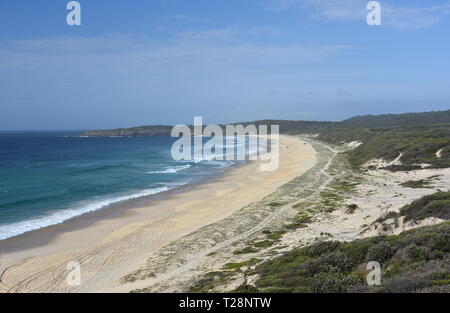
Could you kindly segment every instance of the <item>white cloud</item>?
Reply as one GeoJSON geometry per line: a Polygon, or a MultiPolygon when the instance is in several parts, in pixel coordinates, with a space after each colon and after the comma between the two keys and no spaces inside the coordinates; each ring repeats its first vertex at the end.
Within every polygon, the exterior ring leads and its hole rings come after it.
{"type": "Polygon", "coordinates": [[[176,14],[172,17],[176,20],[179,20],[195,22],[208,22],[209,20],[207,19],[195,17],[192,16],[187,14],[176,14]]]}
{"type": "Polygon", "coordinates": [[[87,62],[95,69],[98,64],[107,64],[118,67],[129,68],[130,65],[139,66],[141,70],[145,69],[160,70],[166,72],[173,68],[178,73],[181,67],[188,67],[193,68],[205,65],[211,65],[220,66],[224,63],[232,63],[244,67],[249,65],[265,65],[298,64],[323,60],[354,47],[347,45],[335,45],[307,46],[294,44],[290,45],[262,45],[252,44],[239,40],[240,36],[248,34],[265,33],[267,29],[249,29],[226,28],[204,31],[179,33],[176,37],[162,41],[156,41],[146,36],[132,35],[114,35],[110,36],[85,38],[79,37],[69,37],[23,40],[16,40],[0,46],[0,67],[34,69],[32,68],[67,64],[67,59],[76,62],[87,62]],[[126,61],[126,65],[120,61],[126,61]]]}
{"type": "MultiPolygon", "coordinates": [[[[327,62],[354,47],[343,45],[323,45],[309,46],[294,44],[283,45],[250,43],[239,40],[240,34],[255,31],[243,29],[236,30],[218,29],[204,32],[200,35],[177,36],[161,41],[156,41],[149,36],[121,35],[89,38],[67,37],[13,41],[0,44],[0,101],[12,112],[27,112],[30,118],[46,112],[67,116],[73,115],[88,121],[87,116],[97,119],[105,112],[114,112],[117,124],[123,115],[130,116],[130,123],[137,124],[148,122],[153,115],[171,121],[200,112],[211,111],[211,115],[218,120],[235,117],[233,107],[243,103],[259,110],[262,115],[261,105],[265,104],[268,111],[272,103],[277,103],[301,87],[301,81],[310,81],[309,71],[314,64],[326,71],[327,62]],[[272,90],[279,90],[282,95],[273,95],[272,90]]],[[[250,116],[241,118],[255,118],[250,116]]]]}
{"type": "Polygon", "coordinates": [[[215,29],[200,30],[179,32],[176,36],[180,39],[199,40],[226,40],[239,41],[245,37],[245,38],[253,36],[259,36],[278,35],[284,32],[271,27],[259,27],[245,28],[234,26],[230,27],[215,29]]]}
{"type": "Polygon", "coordinates": [[[444,17],[450,13],[450,2],[446,4],[426,7],[391,7],[387,6],[383,9],[385,24],[397,29],[419,29],[428,27],[432,25],[440,23],[444,17]]]}
{"type": "MultiPolygon", "coordinates": [[[[450,1],[446,0],[442,0],[439,5],[423,6],[414,6],[405,1],[400,7],[397,2],[380,1],[382,8],[382,21],[383,25],[397,29],[418,29],[427,27],[441,22],[444,17],[450,13],[450,1]]],[[[266,7],[272,10],[280,11],[297,7],[309,10],[312,18],[319,18],[330,20],[338,20],[342,21],[349,20],[353,21],[358,20],[364,22],[367,14],[366,6],[369,1],[363,0],[268,0],[266,7]]]]}

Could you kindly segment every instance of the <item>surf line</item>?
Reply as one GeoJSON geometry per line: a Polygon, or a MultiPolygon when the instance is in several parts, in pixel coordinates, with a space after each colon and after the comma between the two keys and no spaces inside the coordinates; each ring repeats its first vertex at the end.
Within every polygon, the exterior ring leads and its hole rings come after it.
{"type": "Polygon", "coordinates": [[[203,161],[205,157],[212,160],[243,161],[248,157],[249,160],[262,160],[260,167],[261,171],[274,171],[278,169],[279,165],[279,125],[270,125],[270,134],[267,125],[257,125],[252,124],[240,125],[226,125],[224,126],[213,124],[203,127],[203,121],[202,117],[194,117],[193,133],[190,126],[186,125],[177,125],[172,128],[171,137],[181,137],[172,144],[171,151],[172,158],[177,161],[203,161]],[[245,144],[245,138],[248,138],[248,151],[247,144],[239,145],[234,144],[236,138],[238,143],[241,139],[245,144]],[[212,137],[204,145],[203,143],[203,137],[212,137]],[[226,152],[224,155],[224,136],[226,143],[225,148],[226,152]],[[270,152],[269,148],[268,142],[270,142],[270,152]],[[256,153],[246,153],[252,151],[256,153]],[[224,132],[223,128],[225,128],[225,137],[224,132]]]}

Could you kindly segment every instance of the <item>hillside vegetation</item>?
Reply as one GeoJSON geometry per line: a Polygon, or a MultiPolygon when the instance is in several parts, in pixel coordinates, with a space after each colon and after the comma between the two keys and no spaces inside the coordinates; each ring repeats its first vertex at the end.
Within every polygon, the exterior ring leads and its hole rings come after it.
{"type": "MultiPolygon", "coordinates": [[[[419,221],[429,217],[435,217],[446,220],[440,224],[412,229],[397,235],[383,235],[347,242],[331,241],[320,241],[307,246],[293,249],[280,256],[265,261],[255,258],[239,263],[228,263],[225,267],[225,271],[208,273],[191,287],[190,292],[209,292],[222,283],[227,277],[244,272],[248,279],[233,292],[334,293],[361,292],[446,292],[450,292],[450,192],[438,192],[423,197],[403,207],[399,213],[391,214],[383,219],[405,216],[407,220],[419,221]],[[369,272],[366,265],[373,260],[381,265],[381,286],[368,286],[366,279],[369,272]]],[[[384,221],[380,219],[374,223],[384,221]]]]}
{"type": "Polygon", "coordinates": [[[234,292],[298,292],[302,293],[371,292],[450,292],[450,226],[449,222],[443,224],[411,230],[396,236],[381,236],[344,243],[333,241],[320,242],[307,247],[296,249],[282,256],[258,265],[250,274],[260,275],[254,286],[242,285],[234,292]],[[366,277],[368,273],[366,266],[369,261],[376,261],[381,264],[382,272],[382,286],[367,286],[366,277]]]}
{"type": "Polygon", "coordinates": [[[424,125],[439,124],[445,124],[450,122],[450,109],[445,111],[441,111],[418,113],[393,114],[373,115],[368,115],[353,117],[343,121],[342,124],[346,127],[371,128],[380,127],[395,127],[400,125],[403,126],[424,125]]]}
{"type": "Polygon", "coordinates": [[[362,129],[356,128],[332,130],[328,129],[321,131],[318,139],[331,143],[338,144],[346,142],[360,141],[361,145],[347,153],[348,158],[352,165],[359,166],[372,159],[384,159],[387,161],[392,161],[402,154],[400,160],[402,164],[389,166],[388,169],[393,170],[406,170],[419,169],[424,165],[428,164],[430,168],[441,168],[450,167],[450,124],[443,125],[414,126],[383,128],[366,128],[362,129]]]}
{"type": "Polygon", "coordinates": [[[405,221],[412,221],[416,222],[431,217],[439,218],[445,220],[450,220],[450,192],[438,192],[433,194],[422,197],[401,208],[398,213],[394,212],[390,212],[387,216],[381,218],[376,222],[382,222],[388,219],[392,218],[405,217],[405,221]]]}
{"type": "MultiPolygon", "coordinates": [[[[280,125],[280,132],[287,134],[296,134],[306,132],[322,131],[326,129],[364,128],[369,128],[392,127],[422,125],[450,124],[450,110],[433,112],[400,114],[374,115],[357,116],[340,122],[312,121],[265,120],[261,120],[249,122],[235,123],[237,124],[276,125],[280,125]]],[[[76,136],[141,136],[170,135],[171,125],[151,125],[129,128],[121,128],[109,130],[97,130],[85,131],[76,136]]]]}
{"type": "MultiPolygon", "coordinates": [[[[445,111],[399,114],[372,115],[358,116],[339,122],[294,121],[278,120],[262,120],[251,122],[236,123],[246,125],[250,124],[261,125],[280,125],[280,133],[293,135],[304,134],[317,134],[319,140],[338,145],[356,141],[361,142],[360,146],[347,153],[348,158],[353,166],[358,167],[372,159],[383,159],[387,161],[392,161],[402,154],[400,159],[401,164],[389,166],[388,169],[393,171],[418,169],[427,166],[434,168],[450,167],[450,110],[445,111]]],[[[109,130],[85,131],[77,136],[92,136],[96,137],[115,136],[169,136],[173,126],[160,125],[158,126],[147,126],[109,130]]]]}

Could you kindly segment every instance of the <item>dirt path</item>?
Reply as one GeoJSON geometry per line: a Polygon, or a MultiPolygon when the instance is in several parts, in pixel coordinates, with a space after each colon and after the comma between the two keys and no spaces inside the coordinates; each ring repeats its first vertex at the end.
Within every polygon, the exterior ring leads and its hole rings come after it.
{"type": "MultiPolygon", "coordinates": [[[[208,248],[200,249],[186,257],[182,255],[184,251],[182,247],[175,248],[176,252],[169,257],[173,259],[186,259],[188,260],[169,268],[168,270],[156,275],[150,275],[151,277],[116,287],[106,291],[121,292],[137,290],[145,290],[152,291],[152,286],[156,287],[155,291],[174,291],[165,287],[160,288],[160,286],[174,285],[174,281],[189,281],[192,276],[197,274],[193,270],[204,262],[207,257],[220,251],[227,247],[233,246],[233,244],[244,241],[251,236],[269,226],[288,210],[289,210],[298,203],[307,201],[311,198],[317,197],[333,180],[333,177],[327,172],[337,155],[338,151],[329,146],[321,145],[332,153],[327,159],[326,163],[317,171],[327,178],[310,195],[296,202],[291,202],[284,206],[277,208],[277,210],[267,216],[251,228],[240,234],[231,237],[208,248]],[[187,275],[188,272],[192,272],[187,275]]],[[[316,180],[311,184],[314,185],[320,181],[321,177],[319,175],[316,180]]],[[[279,200],[280,196],[276,195],[274,200],[279,200]]],[[[191,241],[196,241],[196,238],[192,238],[191,241]]],[[[207,237],[207,234],[202,235],[207,237]]]]}

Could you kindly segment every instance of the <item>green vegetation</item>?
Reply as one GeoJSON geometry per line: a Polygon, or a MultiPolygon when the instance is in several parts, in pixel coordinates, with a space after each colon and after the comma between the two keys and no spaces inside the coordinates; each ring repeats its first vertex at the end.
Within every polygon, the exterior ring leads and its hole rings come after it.
{"type": "MultiPolygon", "coordinates": [[[[352,181],[338,180],[334,182],[333,183],[331,187],[336,191],[342,193],[342,192],[347,193],[353,192],[359,184],[359,182],[352,181]]],[[[356,181],[356,178],[352,178],[355,179],[356,181]]]]}
{"type": "Polygon", "coordinates": [[[254,247],[261,248],[266,248],[271,246],[276,242],[269,240],[262,240],[264,241],[260,241],[253,243],[254,247]]]}
{"type": "Polygon", "coordinates": [[[229,279],[235,275],[236,273],[240,273],[242,268],[246,266],[253,266],[262,260],[255,258],[253,258],[247,261],[236,263],[228,263],[224,265],[224,271],[216,271],[205,274],[203,278],[191,286],[188,292],[209,292],[217,285],[225,283],[229,279]]]}
{"type": "MultiPolygon", "coordinates": [[[[416,200],[400,209],[399,213],[395,212],[390,212],[386,215],[379,218],[374,223],[382,223],[387,220],[392,218],[396,219],[404,215],[406,221],[419,221],[430,217],[434,217],[446,220],[450,219],[450,192],[438,192],[433,194],[425,196],[421,198],[416,200]]],[[[387,227],[386,225],[383,227],[387,227]]]]}
{"type": "Polygon", "coordinates": [[[353,167],[358,167],[372,159],[384,159],[388,161],[392,161],[402,154],[401,160],[402,165],[392,165],[386,168],[393,171],[421,169],[420,164],[429,164],[431,168],[437,168],[450,167],[450,124],[444,125],[433,125],[409,127],[403,126],[387,128],[341,129],[324,129],[320,134],[318,139],[335,144],[339,144],[343,142],[359,141],[363,144],[345,154],[353,167]],[[435,154],[442,149],[440,158],[435,154]]]}
{"type": "Polygon", "coordinates": [[[449,256],[450,252],[450,223],[445,223],[438,225],[415,229],[396,236],[381,236],[345,243],[330,241],[317,243],[307,247],[296,249],[282,256],[260,264],[248,274],[258,274],[260,278],[256,281],[256,287],[246,286],[241,286],[236,292],[252,290],[251,292],[360,292],[436,292],[441,291],[450,292],[449,278],[450,272],[449,256]],[[367,274],[366,265],[368,261],[378,261],[382,266],[382,285],[377,287],[368,287],[364,281],[367,274]]]}
{"type": "Polygon", "coordinates": [[[235,270],[238,270],[236,269],[232,269],[234,270],[218,271],[210,272],[204,275],[204,277],[190,287],[189,292],[198,293],[211,291],[211,289],[215,286],[220,284],[224,282],[231,277],[235,275],[235,270]]]}
{"type": "Polygon", "coordinates": [[[269,120],[252,122],[256,124],[279,124],[281,133],[292,134],[318,133],[318,139],[330,143],[340,145],[344,142],[359,141],[363,144],[345,154],[353,167],[357,168],[373,158],[391,161],[395,159],[402,153],[401,165],[393,165],[386,168],[393,171],[407,171],[421,168],[420,164],[430,164],[431,168],[439,168],[450,167],[450,110],[445,111],[401,114],[388,114],[375,116],[371,115],[354,117],[340,122],[323,122],[289,121],[269,120]],[[435,154],[441,149],[440,158],[435,154]]]}
{"type": "Polygon", "coordinates": [[[278,241],[280,240],[282,236],[286,233],[286,230],[279,230],[274,232],[266,231],[265,233],[267,238],[271,240],[278,241]]]}
{"type": "Polygon", "coordinates": [[[327,192],[320,192],[320,196],[324,198],[329,198],[334,200],[338,200],[340,197],[337,195],[333,193],[327,192]]]}
{"type": "Polygon", "coordinates": [[[450,219],[450,192],[439,192],[434,194],[426,196],[414,201],[410,204],[400,209],[400,215],[405,216],[405,220],[420,220],[424,219],[428,217],[434,217],[444,219],[450,219]]]}
{"type": "MultiPolygon", "coordinates": [[[[256,241],[243,248],[239,250],[234,251],[233,254],[238,255],[255,253],[260,251],[260,249],[268,248],[279,242],[281,238],[287,231],[285,230],[272,231],[268,230],[265,230],[261,232],[264,234],[267,239],[263,240],[256,241]]],[[[289,226],[285,228],[289,229],[289,226]]]]}
{"type": "Polygon", "coordinates": [[[299,228],[303,228],[307,227],[307,223],[308,225],[312,220],[311,216],[305,213],[301,213],[294,218],[292,223],[285,225],[285,228],[289,230],[297,229],[299,228]]]}
{"type": "MultiPolygon", "coordinates": [[[[135,282],[140,277],[141,277],[143,270],[139,269],[141,270],[138,270],[121,278],[121,281],[124,283],[135,282]]],[[[148,278],[157,276],[153,273],[151,273],[144,275],[148,278]]]]}
{"type": "Polygon", "coordinates": [[[331,131],[350,129],[356,130],[361,129],[383,128],[404,127],[413,127],[431,125],[446,124],[450,123],[450,110],[444,111],[429,112],[417,113],[396,114],[372,115],[358,116],[339,122],[296,121],[276,120],[263,120],[244,123],[239,123],[245,125],[251,124],[260,125],[280,125],[280,132],[288,134],[311,133],[320,133],[325,130],[333,130],[331,131]]]}
{"type": "Polygon", "coordinates": [[[358,205],[356,204],[350,204],[346,206],[348,207],[347,208],[346,213],[351,214],[353,214],[356,210],[357,208],[358,210],[358,205]]]}
{"type": "Polygon", "coordinates": [[[238,255],[244,254],[248,254],[255,253],[259,251],[260,250],[251,246],[248,246],[244,248],[239,250],[234,251],[233,254],[238,255]]]}
{"type": "Polygon", "coordinates": [[[412,188],[432,188],[432,186],[430,185],[433,180],[435,180],[439,179],[440,175],[435,175],[430,177],[429,177],[426,179],[418,180],[414,181],[412,180],[402,183],[401,185],[405,187],[412,188]]]}
{"type": "Polygon", "coordinates": [[[224,265],[224,268],[229,270],[230,269],[239,269],[245,266],[249,266],[257,264],[260,260],[256,258],[253,258],[249,260],[244,262],[236,263],[226,263],[228,264],[224,265]]]}
{"type": "Polygon", "coordinates": [[[335,183],[330,187],[336,192],[324,191],[319,193],[321,194],[319,194],[322,199],[320,203],[319,209],[323,210],[327,212],[332,212],[343,202],[344,198],[344,193],[341,189],[341,191],[337,190],[337,186],[341,186],[340,182],[336,183],[335,183]]]}
{"type": "MultiPolygon", "coordinates": [[[[401,159],[402,165],[394,165],[387,168],[394,171],[400,170],[404,171],[422,168],[419,164],[430,164],[432,168],[439,168],[450,167],[450,110],[445,111],[419,113],[358,116],[339,122],[294,121],[278,120],[263,120],[251,122],[237,123],[245,126],[250,124],[257,125],[279,125],[281,134],[319,134],[318,140],[340,145],[344,142],[359,141],[363,144],[346,153],[348,159],[355,168],[374,158],[382,158],[389,161],[394,160],[400,153],[404,154],[401,159]],[[440,158],[435,154],[440,151],[440,158]]],[[[156,125],[111,130],[89,131],[78,135],[82,136],[170,136],[171,126],[156,125]]]]}
{"type": "Polygon", "coordinates": [[[373,223],[382,223],[387,220],[389,219],[396,218],[400,217],[400,214],[396,212],[387,212],[389,213],[381,217],[374,221],[376,222],[373,223]]]}
{"type": "Polygon", "coordinates": [[[426,180],[422,179],[424,180],[420,180],[412,181],[414,180],[407,181],[401,184],[401,186],[411,188],[432,188],[430,185],[430,181],[426,180]]]}
{"type": "Polygon", "coordinates": [[[348,119],[341,123],[348,127],[366,128],[383,127],[393,127],[401,125],[404,126],[413,126],[450,123],[450,110],[445,111],[440,111],[417,113],[394,114],[372,115],[359,116],[348,119]]]}
{"type": "Polygon", "coordinates": [[[284,205],[282,203],[276,202],[272,202],[268,204],[272,207],[278,207],[284,205]]]}

